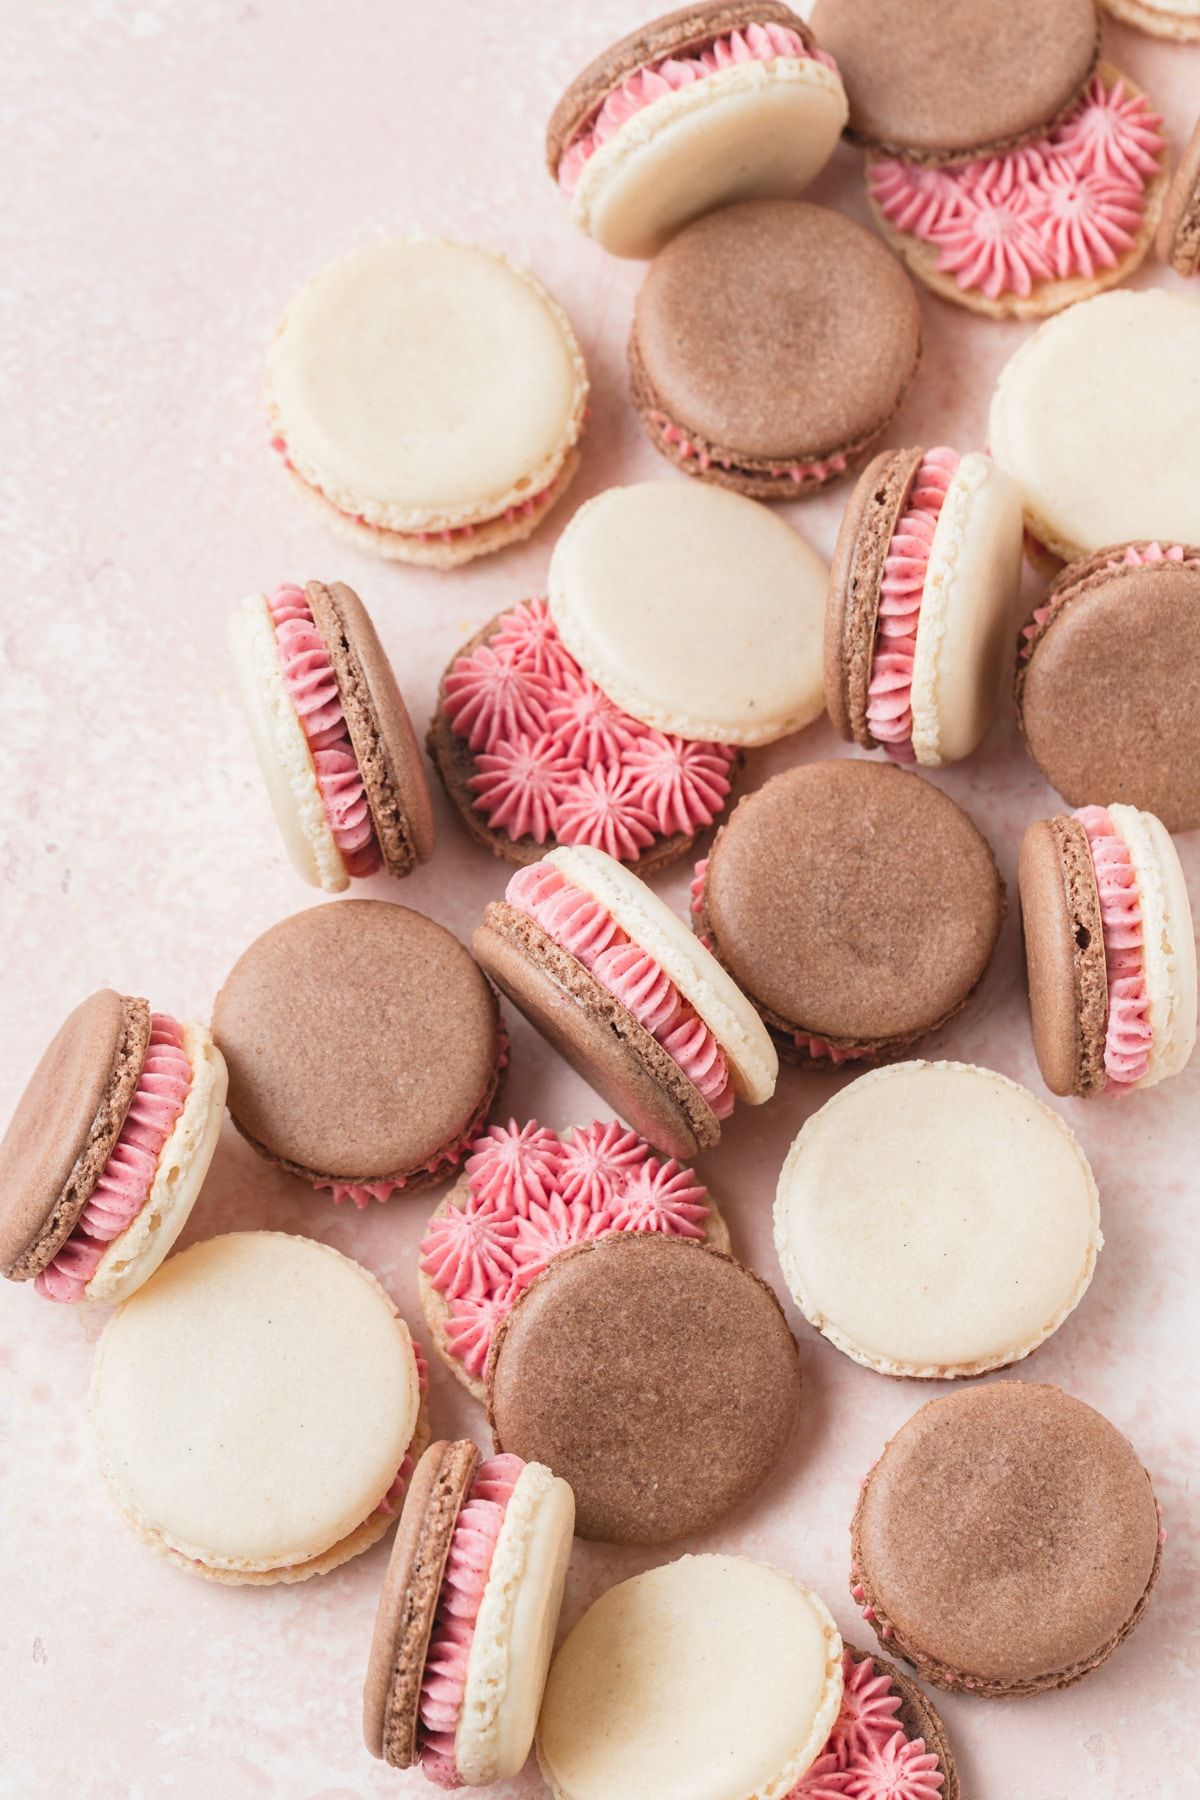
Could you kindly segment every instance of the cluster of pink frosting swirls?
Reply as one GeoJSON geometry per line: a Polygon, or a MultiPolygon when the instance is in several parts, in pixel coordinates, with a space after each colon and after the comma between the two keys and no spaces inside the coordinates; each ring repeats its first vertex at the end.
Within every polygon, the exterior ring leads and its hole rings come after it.
{"type": "Polygon", "coordinates": [[[343,713],[336,679],[324,640],[313,619],[303,590],[295,585],[282,585],[269,594],[267,602],[274,628],[279,663],[285,686],[307,741],[324,810],[334,842],[349,876],[357,879],[375,873],[382,863],[363,780],[343,713]]]}
{"type": "Polygon", "coordinates": [[[502,617],[486,642],[456,659],[444,682],[442,708],[451,727],[472,752],[476,769],[469,781],[474,806],[492,829],[520,838],[596,847],[629,864],[657,841],[678,833],[693,835],[710,825],[729,796],[733,747],[669,736],[620,711],[585,673],[561,641],[544,598],[523,603],[502,617]]]}
{"type": "Polygon", "coordinates": [[[80,1302],[108,1247],[133,1223],[150,1193],[162,1150],[185,1103],[193,1075],[179,1022],[165,1014],[153,1014],[146,1056],[120,1134],[72,1232],[48,1266],[35,1279],[35,1288],[44,1298],[66,1303],[80,1302]]]}
{"type": "Polygon", "coordinates": [[[466,1161],[467,1191],[462,1207],[450,1203],[431,1219],[420,1248],[420,1267],[447,1307],[445,1334],[451,1352],[473,1378],[483,1375],[493,1332],[521,1292],[559,1251],[619,1230],[703,1239],[709,1211],[705,1188],[692,1170],[656,1157],[643,1139],[619,1122],[597,1123],[575,1130],[567,1141],[533,1121],[519,1127],[512,1119],[506,1127],[494,1126],[476,1140],[466,1161]]]}
{"type": "MultiPolygon", "coordinates": [[[[1105,566],[1112,569],[1143,566],[1168,562],[1192,567],[1200,565],[1200,557],[1190,554],[1183,546],[1177,545],[1165,548],[1156,541],[1141,547],[1130,545],[1125,547],[1121,555],[1112,559],[1105,566]]],[[[1021,631],[1018,649],[1018,662],[1024,664],[1029,660],[1036,640],[1053,609],[1053,599],[1034,609],[1032,616],[1021,631]]]]}
{"type": "Polygon", "coordinates": [[[1040,140],[1021,149],[950,168],[929,167],[886,158],[871,161],[867,177],[873,200],[890,224],[936,248],[938,269],[953,275],[960,290],[978,290],[994,301],[1005,293],[1027,298],[1038,283],[1077,277],[1093,279],[1100,270],[1113,268],[1133,247],[1143,217],[1147,184],[1157,172],[1164,143],[1161,118],[1119,78],[1110,86],[1096,74],[1072,112],[1040,140]]]}
{"type": "MultiPolygon", "coordinates": [[[[665,444],[675,449],[686,460],[695,460],[700,470],[707,470],[715,465],[726,470],[745,469],[745,465],[711,451],[695,441],[658,409],[651,409],[646,416],[665,444]]],[[[804,462],[785,462],[756,465],[751,473],[790,479],[795,485],[826,481],[846,471],[850,452],[837,452],[826,458],[804,462]]]]}
{"type": "Polygon", "coordinates": [[[1148,1070],[1152,1039],[1144,962],[1143,923],[1137,877],[1130,853],[1104,806],[1090,805],[1074,813],[1087,835],[1099,893],[1108,998],[1108,1013],[1104,1056],[1108,1091],[1119,1091],[1140,1080],[1148,1070]]]}
{"type": "Polygon", "coordinates": [[[886,552],[880,590],[875,643],[869,681],[866,720],[871,735],[897,763],[915,763],[916,756],[912,741],[911,687],[919,616],[934,534],[949,485],[960,461],[955,450],[941,445],[926,452],[918,466],[911,495],[893,533],[886,552]]]}
{"type": "Polygon", "coordinates": [[[848,1649],[843,1656],[843,1696],[838,1716],[824,1751],[788,1796],[786,1800],[939,1800],[944,1781],[936,1754],[928,1750],[921,1736],[910,1739],[897,1715],[901,1706],[900,1696],[892,1692],[889,1676],[877,1670],[869,1656],[856,1662],[848,1649]]]}

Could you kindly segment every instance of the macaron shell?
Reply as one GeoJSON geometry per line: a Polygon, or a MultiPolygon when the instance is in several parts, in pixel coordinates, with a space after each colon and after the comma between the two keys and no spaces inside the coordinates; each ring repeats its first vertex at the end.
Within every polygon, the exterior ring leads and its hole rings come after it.
{"type": "Polygon", "coordinates": [[[824,643],[824,683],[830,720],[840,737],[868,749],[877,747],[866,724],[866,709],[876,637],[881,583],[888,546],[911,493],[923,453],[919,448],[881,451],[862,471],[842,515],[831,570],[824,643]]]}
{"type": "MultiPolygon", "coordinates": [[[[1185,277],[1195,274],[1200,264],[1200,120],[1198,120],[1173,175],[1166,195],[1156,240],[1156,248],[1159,259],[1185,277]]],[[[1200,37],[1200,3],[1196,9],[1195,30],[1200,37]]]]}
{"type": "Polygon", "coordinates": [[[1149,1068],[1136,1086],[1147,1087],[1181,1071],[1190,1058],[1197,1036],[1197,980],[1195,935],[1186,881],[1175,845],[1162,822],[1151,813],[1115,802],[1106,810],[1130,854],[1134,868],[1142,920],[1143,956],[1152,1037],[1149,1068]]]}
{"type": "Polygon", "coordinates": [[[1101,7],[1113,17],[1152,36],[1183,43],[1200,41],[1200,9],[1195,0],[1175,0],[1175,4],[1160,5],[1159,0],[1098,0],[1101,7]]]}
{"type": "Polygon", "coordinates": [[[1105,1090],[1105,1047],[1108,1015],[1107,970],[1097,878],[1086,832],[1076,819],[1062,815],[1030,825],[1020,848],[1019,875],[1023,935],[1032,1033],[1039,1068],[1048,1087],[1057,1095],[1093,1096],[1105,1090]]]}
{"type": "Polygon", "coordinates": [[[746,745],[767,743],[809,724],[823,710],[822,634],[829,575],[819,557],[802,537],[766,507],[739,495],[699,484],[663,480],[607,490],[577,511],[555,546],[549,570],[549,606],[564,644],[614,703],[635,717],[672,735],[746,745]]]}

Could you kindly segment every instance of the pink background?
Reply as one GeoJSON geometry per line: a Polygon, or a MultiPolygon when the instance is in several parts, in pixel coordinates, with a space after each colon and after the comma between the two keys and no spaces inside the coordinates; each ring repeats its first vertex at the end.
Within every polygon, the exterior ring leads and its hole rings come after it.
{"type": "MultiPolygon", "coordinates": [[[[314,576],[348,579],[370,604],[422,729],[442,665],[491,613],[541,588],[552,542],[574,506],[607,485],[664,474],[626,400],[623,344],[641,266],[613,261],[570,228],[542,162],[540,128],[561,86],[590,55],[645,14],[633,0],[530,0],[515,6],[271,0],[50,0],[4,14],[7,248],[0,282],[5,590],[0,638],[0,1119],[64,1011],[101,983],[150,996],[154,1007],[205,1016],[226,970],[256,933],[314,900],[285,863],[233,694],[221,639],[226,612],[245,591],[314,576]],[[365,240],[417,230],[496,245],[537,270],[573,316],[593,375],[593,419],[580,478],[531,544],[446,577],[385,565],[341,546],[298,501],[267,451],[260,386],[263,349],[279,313],[307,275],[365,240]]],[[[386,1544],[328,1578],[294,1588],[227,1590],[183,1575],[145,1550],[115,1516],[94,1467],[85,1409],[92,1347],[104,1321],[11,1286],[0,1297],[0,1791],[15,1796],[362,1796],[432,1791],[371,1761],[358,1738],[359,1690],[386,1544]]],[[[1021,1375],[1063,1384],[1125,1428],[1153,1474],[1169,1532],[1164,1573],[1146,1624],[1110,1663],[1074,1691],[1025,1702],[941,1701],[970,1800],[1150,1800],[1196,1792],[1195,1255],[1197,1061],[1180,1080],[1121,1102],[1064,1103],[1099,1178],[1107,1244],[1086,1302],[1021,1375]]],[[[748,1510],[688,1548],[735,1548],[780,1563],[820,1590],[863,1648],[873,1641],[847,1596],[848,1524],[859,1478],[888,1436],[934,1389],[864,1372],[798,1322],[805,1386],[802,1428],[775,1480],[748,1510]]],[[[255,1159],[229,1127],[184,1241],[245,1225],[309,1232],[366,1262],[416,1321],[416,1248],[431,1200],[340,1211],[255,1159]]],[[[994,374],[1029,328],[991,324],[923,295],[926,358],[888,443],[979,445],[994,374]]],[[[747,1259],[778,1283],[769,1219],[775,1179],[790,1139],[837,1082],[785,1072],[772,1105],[739,1115],[703,1167],[747,1259]]],[[[1012,896],[1019,834],[1056,802],[1023,753],[1007,706],[980,754],[938,779],[992,836],[1012,896]]],[[[1041,1087],[1028,1032],[1013,911],[979,998],[936,1047],[1041,1087]]],[[[380,878],[361,889],[428,910],[465,938],[506,874],[467,843],[438,796],[440,843],[434,862],[400,889],[380,878]]],[[[585,1086],[518,1020],[506,1109],[564,1128],[603,1111],[585,1086]]],[[[1176,154],[1200,92],[1200,54],[1106,27],[1107,51],[1162,104],[1176,154]]],[[[566,1622],[608,1583],[670,1556],[577,1546],[566,1622]]],[[[484,1436],[480,1411],[438,1366],[431,1391],[435,1429],[484,1436]]],[[[746,779],[844,749],[822,725],[751,760],[746,779]]],[[[858,155],[843,148],[811,195],[864,217],[858,155]]],[[[847,488],[787,512],[828,556],[847,488]]],[[[1180,844],[1200,897],[1200,839],[1180,844]]],[[[541,1792],[534,1767],[503,1793],[541,1792]]],[[[686,874],[658,884],[682,909],[686,874]]],[[[1155,266],[1140,281],[1183,285],[1155,266]]]]}

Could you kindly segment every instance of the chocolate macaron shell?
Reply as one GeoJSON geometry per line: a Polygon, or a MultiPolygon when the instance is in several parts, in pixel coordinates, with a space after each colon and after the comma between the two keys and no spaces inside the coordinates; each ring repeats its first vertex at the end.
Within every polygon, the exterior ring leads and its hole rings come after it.
{"type": "Polygon", "coordinates": [[[1198,120],[1168,187],[1156,238],[1156,248],[1159,259],[1185,277],[1194,275],[1200,267],[1200,120],[1198,120]]]}
{"type": "Polygon", "coordinates": [[[1064,815],[1033,823],[1026,832],[1020,850],[1019,883],[1034,1048],[1043,1077],[1054,1094],[1088,1096],[1104,1091],[1106,1076],[1104,1055],[1108,1013],[1106,962],[1098,885],[1086,832],[1077,819],[1064,815]]]}
{"type": "Polygon", "coordinates": [[[866,712],[878,617],[880,586],[889,544],[910,495],[924,452],[919,448],[883,451],[861,473],[843,515],[832,562],[825,636],[825,686],[827,710],[838,735],[868,750],[876,747],[867,725],[866,712]]]}
{"type": "Polygon", "coordinates": [[[148,1002],[103,989],[89,997],[69,1015],[41,1057],[0,1142],[0,1273],[18,1281],[32,1278],[47,1266],[72,1232],[117,1141],[140,1076],[150,1038],[151,1018],[148,1002]]]}
{"type": "Polygon", "coordinates": [[[363,1695],[363,1735],[367,1750],[393,1767],[406,1768],[418,1760],[419,1706],[424,1667],[454,1527],[481,1458],[477,1447],[468,1440],[438,1441],[429,1445],[411,1479],[390,1556],[376,1616],[363,1695]]]}

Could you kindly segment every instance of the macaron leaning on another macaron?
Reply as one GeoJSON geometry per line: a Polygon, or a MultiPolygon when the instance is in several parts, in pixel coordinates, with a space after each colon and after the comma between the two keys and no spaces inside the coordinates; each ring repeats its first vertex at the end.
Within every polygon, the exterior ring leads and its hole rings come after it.
{"type": "Polygon", "coordinates": [[[819,49],[805,21],[777,0],[732,0],[731,4],[687,7],[652,21],[615,44],[586,67],[561,97],[546,128],[548,170],[568,200],[573,221],[609,251],[622,256],[649,257],[683,224],[727,201],[757,197],[789,197],[801,192],[830,158],[847,118],[846,98],[834,61],[819,49]]]}
{"type": "Polygon", "coordinates": [[[151,1012],[148,1001],[103,989],[89,997],[70,1014],[39,1060],[0,1143],[0,1271],[14,1281],[33,1279],[40,1296],[61,1302],[124,1300],[150,1277],[172,1249],[196,1201],[220,1136],[227,1088],[226,1065],[206,1026],[151,1012]]]}
{"type": "MultiPolygon", "coordinates": [[[[1200,267],[1200,119],[1198,119],[1172,177],[1164,203],[1156,240],[1158,258],[1186,278],[1194,275],[1200,267]]],[[[1197,35],[1200,36],[1200,5],[1196,6],[1197,35]]]]}
{"type": "Polygon", "coordinates": [[[572,1544],[574,1505],[570,1487],[545,1467],[507,1454],[482,1460],[473,1442],[433,1442],[419,1462],[406,1496],[377,1611],[363,1698],[363,1734],[369,1752],[396,1768],[419,1767],[438,1787],[481,1786],[516,1776],[529,1754],[548,1669],[572,1544]]]}

